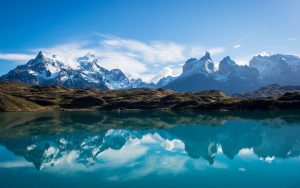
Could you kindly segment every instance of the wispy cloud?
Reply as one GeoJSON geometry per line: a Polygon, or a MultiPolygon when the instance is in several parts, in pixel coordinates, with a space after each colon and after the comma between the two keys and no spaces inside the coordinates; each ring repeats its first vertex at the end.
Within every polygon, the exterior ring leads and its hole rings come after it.
{"type": "Polygon", "coordinates": [[[236,63],[239,65],[249,65],[249,60],[239,59],[235,61],[237,62],[236,63]]]}
{"type": "Polygon", "coordinates": [[[239,44],[237,44],[232,47],[236,49],[237,49],[241,47],[241,45],[239,44]]]}
{"type": "Polygon", "coordinates": [[[1,162],[0,164],[0,168],[23,168],[30,167],[34,166],[30,163],[24,160],[18,160],[14,161],[9,161],[1,162]]]}
{"type": "Polygon", "coordinates": [[[148,43],[145,43],[140,41],[129,39],[124,39],[116,37],[112,37],[114,38],[105,39],[100,41],[101,46],[111,50],[114,50],[133,53],[139,58],[146,62],[151,62],[149,63],[157,62],[166,63],[171,62],[180,61],[185,59],[184,52],[184,51],[188,49],[183,45],[177,44],[173,42],[166,42],[156,41],[148,43]]]}
{"type": "Polygon", "coordinates": [[[27,61],[35,57],[33,56],[35,55],[28,54],[12,53],[0,53],[0,58],[1,60],[14,61],[18,62],[23,61],[27,61]]]}
{"type": "Polygon", "coordinates": [[[208,53],[209,52],[213,55],[218,55],[223,53],[224,51],[225,53],[225,48],[221,47],[215,47],[217,48],[212,48],[208,49],[208,53]]]}
{"type": "Polygon", "coordinates": [[[148,71],[148,69],[144,63],[140,61],[136,55],[132,53],[128,52],[121,52],[114,50],[108,49],[102,46],[97,46],[89,47],[89,44],[82,42],[78,42],[76,43],[69,43],[57,45],[49,48],[36,49],[35,51],[41,50],[47,54],[47,55],[51,55],[55,54],[68,66],[75,69],[79,66],[76,59],[90,53],[94,54],[98,57],[100,65],[108,69],[113,69],[118,68],[125,72],[125,73],[129,73],[136,77],[140,76],[141,73],[148,71]]]}
{"type": "MultiPolygon", "coordinates": [[[[36,54],[38,51],[42,51],[50,56],[55,54],[68,66],[74,68],[78,67],[78,63],[76,59],[83,56],[88,53],[93,53],[98,57],[100,65],[108,69],[118,68],[127,74],[131,74],[134,77],[140,77],[147,81],[156,80],[157,77],[160,77],[164,68],[171,69],[173,74],[179,73],[182,68],[182,64],[188,59],[192,57],[201,57],[207,50],[213,55],[220,55],[226,50],[222,47],[217,47],[207,48],[202,46],[182,44],[171,41],[152,41],[146,42],[133,39],[123,38],[111,35],[107,35],[96,33],[100,37],[97,42],[83,41],[79,41],[70,43],[58,44],[50,47],[36,48],[31,51],[36,54]]],[[[15,61],[23,61],[24,64],[35,56],[29,54],[0,54],[0,59],[15,61]]]]}
{"type": "Polygon", "coordinates": [[[158,73],[158,74],[153,77],[150,81],[156,83],[162,78],[168,76],[178,76],[181,72],[181,68],[180,70],[176,69],[171,68],[173,67],[168,66],[164,68],[158,73]]]}
{"type": "Polygon", "coordinates": [[[286,40],[291,41],[297,40],[297,38],[295,37],[291,37],[286,40]]]}

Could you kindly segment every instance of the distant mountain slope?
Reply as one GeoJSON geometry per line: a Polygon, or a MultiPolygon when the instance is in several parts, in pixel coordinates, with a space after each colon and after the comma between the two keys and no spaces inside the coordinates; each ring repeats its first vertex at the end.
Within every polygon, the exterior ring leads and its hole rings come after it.
{"type": "Polygon", "coordinates": [[[166,76],[166,77],[161,78],[156,85],[157,88],[161,88],[175,80],[177,77],[170,76],[166,76]]]}
{"type": "Polygon", "coordinates": [[[288,55],[276,54],[277,55],[266,56],[262,56],[260,55],[253,57],[249,63],[249,66],[258,69],[259,72],[262,80],[262,84],[265,85],[275,84],[284,85],[300,85],[300,58],[296,56],[292,55],[288,55]]]}
{"type": "Polygon", "coordinates": [[[259,90],[242,94],[236,95],[238,96],[246,98],[262,98],[273,97],[277,97],[283,95],[287,93],[298,92],[300,92],[300,86],[280,86],[276,84],[271,85],[267,86],[266,86],[259,89],[259,90]]]}

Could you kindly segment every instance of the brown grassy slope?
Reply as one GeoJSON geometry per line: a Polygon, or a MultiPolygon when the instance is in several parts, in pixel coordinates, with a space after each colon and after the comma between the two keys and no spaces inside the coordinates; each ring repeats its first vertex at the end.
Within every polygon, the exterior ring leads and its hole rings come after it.
{"type": "Polygon", "coordinates": [[[159,90],[151,89],[136,89],[112,91],[101,91],[97,89],[73,89],[55,86],[28,86],[16,83],[0,83],[0,92],[32,102],[44,107],[54,110],[91,109],[115,110],[118,109],[138,109],[142,110],[159,109],[185,109],[187,108],[192,109],[196,108],[200,105],[216,102],[222,100],[222,102],[236,100],[228,96],[218,91],[208,91],[196,93],[180,93],[169,90],[157,89],[159,90]]]}
{"type": "Polygon", "coordinates": [[[227,96],[223,92],[212,90],[194,93],[188,92],[176,92],[171,90],[157,89],[139,89],[108,91],[104,91],[88,88],[84,89],[73,89],[55,86],[28,86],[16,83],[10,83],[0,82],[0,91],[2,94],[2,111],[20,111],[45,110],[156,110],[160,109],[181,110],[246,110],[269,109],[300,109],[300,93],[287,93],[279,97],[275,97],[263,99],[249,99],[227,96]]]}
{"type": "Polygon", "coordinates": [[[8,95],[0,92],[0,111],[37,111],[41,111],[45,110],[45,108],[41,106],[30,101],[28,101],[24,99],[8,95]]]}

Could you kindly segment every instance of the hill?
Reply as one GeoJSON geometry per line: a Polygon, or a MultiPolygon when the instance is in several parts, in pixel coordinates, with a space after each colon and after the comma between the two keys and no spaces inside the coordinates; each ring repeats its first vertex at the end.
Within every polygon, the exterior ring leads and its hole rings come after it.
{"type": "Polygon", "coordinates": [[[88,88],[67,88],[59,86],[29,86],[18,83],[6,82],[0,82],[0,91],[1,111],[28,111],[83,110],[111,110],[115,111],[130,110],[193,110],[198,111],[211,110],[224,111],[241,110],[276,109],[300,109],[300,92],[287,93],[277,97],[262,99],[247,99],[235,96],[229,96],[217,90],[209,90],[201,92],[179,92],[163,89],[139,89],[121,90],[103,91],[98,89],[88,88]]]}

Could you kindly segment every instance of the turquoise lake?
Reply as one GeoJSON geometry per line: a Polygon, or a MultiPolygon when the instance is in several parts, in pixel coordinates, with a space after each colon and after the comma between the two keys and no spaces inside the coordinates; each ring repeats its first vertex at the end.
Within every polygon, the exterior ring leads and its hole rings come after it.
{"type": "Polygon", "coordinates": [[[157,112],[124,112],[120,113],[96,112],[59,112],[37,113],[0,113],[0,188],[23,187],[166,187],[247,187],[300,188],[300,111],[247,112],[239,113],[220,112],[208,113],[199,112],[195,113],[171,112],[167,111],[157,112]]]}

